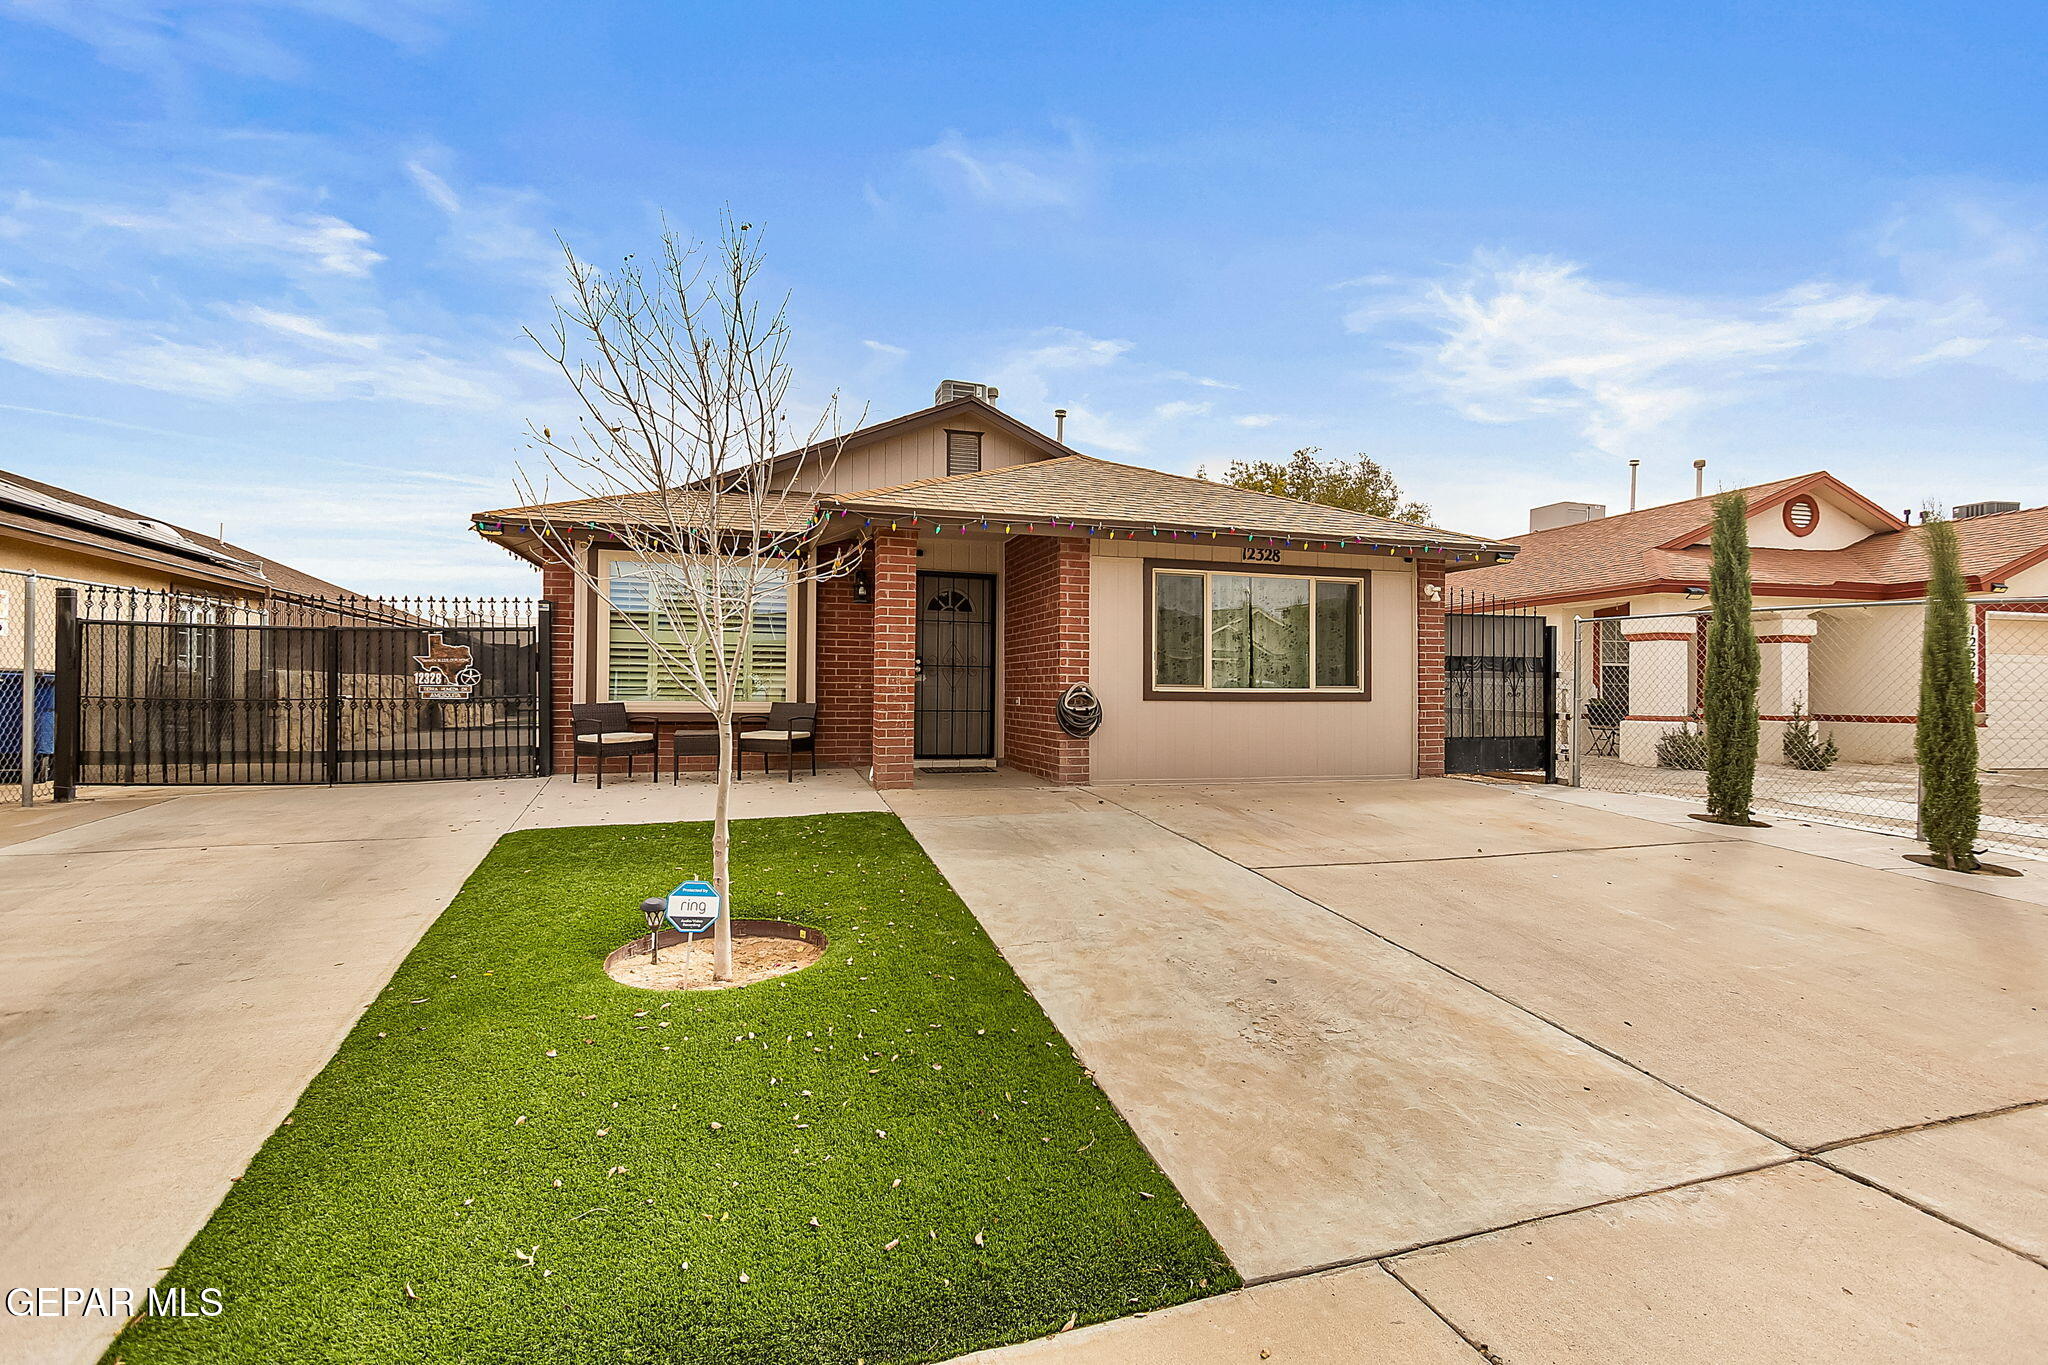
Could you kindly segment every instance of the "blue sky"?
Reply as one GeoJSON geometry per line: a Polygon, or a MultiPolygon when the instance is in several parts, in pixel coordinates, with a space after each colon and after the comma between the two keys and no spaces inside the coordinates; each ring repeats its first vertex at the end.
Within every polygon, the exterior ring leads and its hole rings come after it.
{"type": "Polygon", "coordinates": [[[363,590],[521,591],[532,577],[466,531],[467,512],[512,502],[522,424],[561,411],[562,393],[519,334],[546,321],[558,232],[599,262],[650,246],[661,218],[702,233],[725,204],[764,229],[774,282],[792,292],[800,393],[885,417],[923,405],[943,376],[995,381],[1008,410],[1043,427],[1062,404],[1081,449],[1176,471],[1311,446],[1378,457],[1453,528],[1513,534],[1529,505],[1569,497],[1623,504],[1626,458],[1642,458],[1646,502],[1688,494],[1694,457],[1726,486],[1827,466],[1895,508],[1994,497],[2048,501],[2048,123],[2042,70],[2048,10],[2000,5],[1027,5],[546,4],[440,0],[0,0],[0,465],[212,530],[363,590]]]}

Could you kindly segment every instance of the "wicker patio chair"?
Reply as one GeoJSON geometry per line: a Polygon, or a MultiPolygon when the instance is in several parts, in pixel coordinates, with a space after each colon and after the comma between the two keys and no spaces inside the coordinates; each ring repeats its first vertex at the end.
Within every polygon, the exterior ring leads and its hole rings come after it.
{"type": "Polygon", "coordinates": [[[585,756],[596,757],[597,785],[602,789],[605,759],[624,755],[628,761],[627,775],[631,777],[633,756],[644,753],[650,757],[651,775],[658,779],[658,760],[655,735],[631,729],[627,709],[622,702],[573,704],[574,747],[572,761],[572,782],[580,780],[580,759],[585,756]]]}
{"type": "Polygon", "coordinates": [[[736,738],[741,759],[747,753],[762,754],[764,775],[769,771],[768,755],[781,754],[786,757],[786,781],[793,781],[794,756],[802,751],[810,754],[811,774],[816,775],[816,703],[772,703],[763,728],[744,731],[736,738]]]}

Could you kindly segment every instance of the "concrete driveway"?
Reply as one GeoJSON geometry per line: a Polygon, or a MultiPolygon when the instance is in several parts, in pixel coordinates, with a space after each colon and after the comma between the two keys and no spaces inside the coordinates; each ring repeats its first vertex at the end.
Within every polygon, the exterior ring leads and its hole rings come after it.
{"type": "Polygon", "coordinates": [[[1477,1345],[1499,1361],[1866,1361],[2029,1358],[2048,1328],[2048,1042],[2048,911],[1959,880],[1933,884],[1837,858],[1546,799],[1534,792],[1451,781],[1022,789],[932,782],[891,798],[1255,1289],[989,1356],[992,1361],[1255,1360],[1478,1358],[1477,1345]]]}
{"type": "MultiPolygon", "coordinates": [[[[390,974],[500,835],[515,828],[709,818],[707,784],[594,783],[552,779],[105,796],[60,807],[0,811],[0,1167],[8,1176],[0,1211],[0,1286],[151,1286],[194,1234],[390,974]]],[[[24,1318],[0,1315],[0,1361],[94,1360],[121,1324],[105,1318],[24,1318]]],[[[849,773],[828,773],[799,782],[744,783],[735,810],[740,817],[881,808],[872,791],[849,773]]]]}

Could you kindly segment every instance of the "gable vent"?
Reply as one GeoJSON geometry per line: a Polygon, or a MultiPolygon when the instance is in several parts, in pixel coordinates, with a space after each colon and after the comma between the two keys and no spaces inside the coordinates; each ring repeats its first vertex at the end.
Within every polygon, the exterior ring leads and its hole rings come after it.
{"type": "Polygon", "coordinates": [[[1811,529],[1817,519],[1817,509],[1810,500],[1796,500],[1788,505],[1785,518],[1793,530],[1802,532],[1811,529]]]}
{"type": "Polygon", "coordinates": [[[982,449],[983,433],[975,431],[958,431],[948,430],[946,434],[946,472],[948,476],[980,472],[982,466],[982,449]]]}

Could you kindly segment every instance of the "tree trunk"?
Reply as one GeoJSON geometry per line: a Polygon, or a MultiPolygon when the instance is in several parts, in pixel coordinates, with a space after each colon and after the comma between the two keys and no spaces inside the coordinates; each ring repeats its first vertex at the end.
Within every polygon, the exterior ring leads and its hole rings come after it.
{"type": "Polygon", "coordinates": [[[736,756],[730,715],[718,716],[719,748],[712,844],[713,858],[713,885],[719,896],[720,915],[713,927],[713,975],[715,981],[726,982],[732,980],[733,958],[731,919],[729,795],[736,756]]]}

